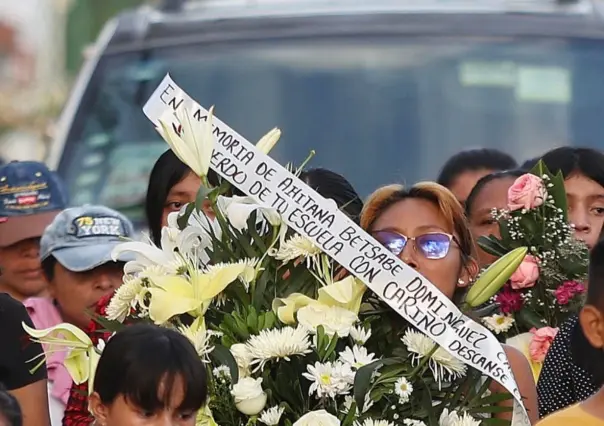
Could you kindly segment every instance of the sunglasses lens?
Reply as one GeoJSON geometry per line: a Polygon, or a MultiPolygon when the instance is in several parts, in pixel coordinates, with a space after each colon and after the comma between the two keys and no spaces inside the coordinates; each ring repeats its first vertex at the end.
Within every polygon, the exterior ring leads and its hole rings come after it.
{"type": "Polygon", "coordinates": [[[435,233],[422,235],[416,238],[416,243],[418,248],[427,259],[441,259],[445,257],[449,250],[451,241],[449,236],[445,234],[435,233]]]}
{"type": "Polygon", "coordinates": [[[407,242],[407,238],[403,236],[399,235],[395,233],[384,231],[374,233],[374,238],[390,251],[397,256],[402,252],[407,242]]]}

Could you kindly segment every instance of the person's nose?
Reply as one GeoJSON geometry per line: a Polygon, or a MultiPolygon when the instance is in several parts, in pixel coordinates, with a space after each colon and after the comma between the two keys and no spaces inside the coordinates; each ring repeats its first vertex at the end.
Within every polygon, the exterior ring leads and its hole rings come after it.
{"type": "Polygon", "coordinates": [[[419,264],[416,257],[417,253],[414,246],[414,241],[409,239],[405,245],[400,255],[401,260],[413,269],[418,270],[419,268],[419,264]]]}
{"type": "Polygon", "coordinates": [[[578,211],[575,211],[571,218],[571,222],[574,228],[577,233],[588,233],[591,229],[591,224],[590,224],[588,212],[582,209],[578,211]]]}
{"type": "Polygon", "coordinates": [[[96,285],[98,289],[104,292],[108,292],[112,291],[118,287],[122,283],[116,278],[114,274],[107,272],[103,272],[98,275],[96,282],[96,285]]]}

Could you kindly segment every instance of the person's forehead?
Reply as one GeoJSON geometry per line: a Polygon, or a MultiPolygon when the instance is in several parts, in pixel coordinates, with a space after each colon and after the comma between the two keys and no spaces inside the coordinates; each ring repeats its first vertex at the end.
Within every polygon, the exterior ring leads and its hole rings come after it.
{"type": "Polygon", "coordinates": [[[437,228],[448,231],[449,225],[436,204],[428,200],[417,198],[408,198],[397,202],[385,209],[375,222],[373,228],[378,229],[389,227],[394,227],[401,231],[410,233],[419,229],[424,229],[437,228]]]}

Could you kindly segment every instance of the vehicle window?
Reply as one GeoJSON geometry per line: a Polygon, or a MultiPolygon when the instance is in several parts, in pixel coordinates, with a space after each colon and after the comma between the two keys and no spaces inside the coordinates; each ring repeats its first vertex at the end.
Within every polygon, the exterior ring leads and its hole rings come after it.
{"type": "Polygon", "coordinates": [[[364,197],[379,185],[394,182],[412,183],[422,179],[433,179],[446,159],[463,148],[482,146],[504,149],[521,161],[558,145],[572,144],[604,148],[604,86],[600,84],[604,69],[604,44],[598,41],[553,39],[425,38],[427,37],[283,40],[213,45],[190,45],[103,57],[82,102],[69,135],[59,171],[68,181],[74,204],[97,201],[125,211],[135,220],[142,219],[141,203],[145,194],[148,174],[156,158],[167,148],[140,110],[166,72],[203,106],[216,105],[215,114],[253,143],[274,126],[282,128],[284,136],[271,155],[281,162],[304,160],[312,148],[318,150],[312,165],[330,168],[347,176],[364,197]]]}

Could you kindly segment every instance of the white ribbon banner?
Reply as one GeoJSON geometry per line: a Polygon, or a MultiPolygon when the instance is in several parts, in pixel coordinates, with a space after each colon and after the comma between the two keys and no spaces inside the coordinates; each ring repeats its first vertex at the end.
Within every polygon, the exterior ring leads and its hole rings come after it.
{"type": "MultiPolygon", "coordinates": [[[[216,141],[210,167],[239,189],[249,195],[258,203],[278,210],[287,224],[301,234],[306,236],[336,261],[360,279],[393,309],[422,332],[429,336],[455,357],[482,372],[504,386],[514,397],[513,426],[531,425],[503,348],[491,332],[461,313],[455,305],[424,277],[407,265],[376,241],[340,211],[332,200],[326,200],[271,158],[260,152],[248,141],[214,116],[213,122],[216,141]]],[[[208,111],[195,102],[166,75],[143,109],[148,118],[158,127],[160,118],[167,124],[179,124],[173,112],[184,107],[191,118],[207,121],[208,111]]]]}

